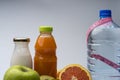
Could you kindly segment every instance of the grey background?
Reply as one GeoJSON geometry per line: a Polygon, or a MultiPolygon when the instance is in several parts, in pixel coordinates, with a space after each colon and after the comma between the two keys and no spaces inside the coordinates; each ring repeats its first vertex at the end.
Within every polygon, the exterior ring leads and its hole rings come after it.
{"type": "Polygon", "coordinates": [[[99,10],[102,9],[111,9],[113,14],[113,19],[119,26],[120,24],[120,0],[0,0],[0,56],[0,79],[2,79],[5,72],[9,67],[10,65],[10,61],[13,51],[14,47],[13,38],[16,37],[30,37],[31,41],[30,40],[29,46],[32,57],[34,57],[34,47],[35,41],[39,34],[39,33],[38,29],[40,25],[49,25],[54,27],[53,35],[54,35],[57,45],[58,68],[59,70],[68,64],[77,63],[82,65],[86,67],[87,60],[86,45],[86,34],[88,27],[96,21],[99,20],[99,10]]]}

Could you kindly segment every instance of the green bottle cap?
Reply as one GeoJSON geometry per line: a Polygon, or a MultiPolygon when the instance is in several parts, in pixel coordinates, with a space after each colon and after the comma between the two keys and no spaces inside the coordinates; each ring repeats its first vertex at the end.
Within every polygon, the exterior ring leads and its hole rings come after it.
{"type": "Polygon", "coordinates": [[[53,31],[53,27],[51,26],[40,26],[39,29],[40,32],[52,32],[53,31]]]}

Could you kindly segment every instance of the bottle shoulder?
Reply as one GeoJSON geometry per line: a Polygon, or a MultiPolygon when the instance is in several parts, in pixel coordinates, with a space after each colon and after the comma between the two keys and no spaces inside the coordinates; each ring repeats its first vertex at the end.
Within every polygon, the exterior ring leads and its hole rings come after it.
{"type": "Polygon", "coordinates": [[[116,22],[111,21],[106,23],[105,23],[95,28],[92,32],[92,33],[95,32],[102,32],[111,31],[109,32],[113,31],[117,31],[120,30],[120,26],[115,23],[116,22]]]}
{"type": "Polygon", "coordinates": [[[119,39],[120,40],[119,36],[120,34],[120,26],[118,26],[115,22],[111,21],[109,22],[108,22],[104,24],[97,27],[90,33],[89,38],[91,37],[93,39],[100,39],[98,40],[103,39],[109,39],[113,40],[114,39],[118,40],[119,39]]]}
{"type": "Polygon", "coordinates": [[[109,22],[103,24],[97,27],[97,28],[101,28],[100,27],[102,28],[109,29],[117,28],[120,28],[120,26],[113,21],[109,21],[109,22]]]}
{"type": "Polygon", "coordinates": [[[52,48],[56,49],[57,45],[56,47],[56,43],[54,37],[51,35],[39,35],[37,39],[35,44],[35,48],[52,48]]]}

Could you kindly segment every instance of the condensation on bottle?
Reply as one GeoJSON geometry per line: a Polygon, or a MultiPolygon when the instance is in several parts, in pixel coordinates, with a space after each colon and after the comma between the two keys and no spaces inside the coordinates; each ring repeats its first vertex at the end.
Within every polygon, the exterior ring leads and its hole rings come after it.
{"type": "Polygon", "coordinates": [[[120,26],[117,25],[112,19],[112,14],[111,16],[112,11],[110,10],[100,10],[99,17],[100,15],[100,20],[99,20],[90,27],[87,34],[87,55],[88,53],[87,61],[87,65],[90,72],[92,76],[92,79],[95,80],[120,80],[120,26]]]}

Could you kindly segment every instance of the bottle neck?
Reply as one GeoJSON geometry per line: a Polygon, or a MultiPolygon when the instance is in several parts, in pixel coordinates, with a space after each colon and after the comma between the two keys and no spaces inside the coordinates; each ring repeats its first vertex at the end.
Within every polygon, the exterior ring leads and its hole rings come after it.
{"type": "Polygon", "coordinates": [[[100,16],[100,19],[111,18],[113,17],[110,16],[100,16]]]}
{"type": "Polygon", "coordinates": [[[51,34],[53,32],[39,32],[42,34],[51,34]]]}
{"type": "Polygon", "coordinates": [[[15,47],[24,48],[26,47],[27,49],[28,47],[29,42],[13,42],[15,43],[15,47]]]}
{"type": "Polygon", "coordinates": [[[47,36],[51,36],[53,34],[50,32],[40,32],[40,35],[47,36]]]}

